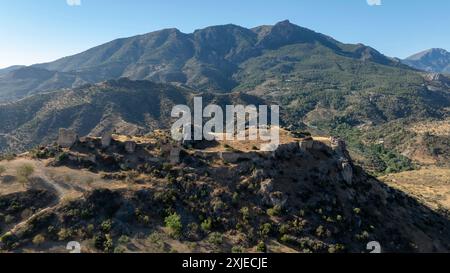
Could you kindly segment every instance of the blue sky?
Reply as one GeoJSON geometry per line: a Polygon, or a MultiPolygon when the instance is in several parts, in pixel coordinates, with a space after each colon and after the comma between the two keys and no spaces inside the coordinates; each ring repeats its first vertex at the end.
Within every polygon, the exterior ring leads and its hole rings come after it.
{"type": "Polygon", "coordinates": [[[188,32],[211,25],[232,23],[248,27],[270,24],[287,19],[294,23],[334,37],[342,42],[353,43],[359,42],[372,46],[388,56],[404,57],[428,48],[438,47],[450,50],[450,1],[446,0],[279,0],[275,1],[263,0],[99,0],[2,0],[0,8],[0,68],[16,64],[30,64],[52,60],[80,52],[89,48],[120,37],[127,37],[169,27],[176,27],[184,32],[188,32]],[[67,1],[81,1],[81,5],[68,5],[67,1]],[[367,1],[381,2],[381,5],[369,5],[367,1]]]}

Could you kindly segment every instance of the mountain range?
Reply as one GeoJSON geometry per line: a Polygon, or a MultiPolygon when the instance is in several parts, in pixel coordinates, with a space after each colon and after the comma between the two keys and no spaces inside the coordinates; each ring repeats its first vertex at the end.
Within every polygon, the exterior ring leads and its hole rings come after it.
{"type": "Polygon", "coordinates": [[[296,47],[289,50],[301,50],[307,52],[313,50],[326,51],[344,58],[355,60],[370,61],[385,65],[400,65],[396,60],[388,58],[371,48],[363,45],[349,45],[341,43],[325,35],[292,24],[287,20],[272,26],[262,26],[250,29],[234,25],[215,26],[202,29],[190,34],[183,33],[176,29],[167,29],[133,37],[115,40],[78,54],[49,63],[11,69],[9,74],[0,73],[0,100],[6,101],[19,98],[42,91],[76,87],[86,83],[92,83],[124,77],[134,80],[147,80],[183,84],[202,91],[227,92],[249,84],[245,81],[254,60],[268,59],[265,65],[286,73],[294,68],[292,63],[312,61],[306,56],[294,56],[294,59],[289,59],[289,54],[275,60],[270,54],[282,50],[286,50],[286,46],[296,47]]]}

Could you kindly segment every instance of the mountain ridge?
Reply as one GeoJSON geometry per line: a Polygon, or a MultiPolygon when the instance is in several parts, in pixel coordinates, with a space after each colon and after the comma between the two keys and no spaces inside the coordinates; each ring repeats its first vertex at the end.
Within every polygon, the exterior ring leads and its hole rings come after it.
{"type": "Polygon", "coordinates": [[[21,69],[43,69],[51,71],[57,79],[30,77],[25,84],[23,78],[16,78],[13,72],[0,74],[0,101],[14,100],[36,92],[60,89],[76,87],[84,83],[94,83],[122,77],[126,77],[132,80],[148,80],[152,81],[183,84],[202,91],[230,92],[242,84],[237,79],[242,72],[242,65],[249,60],[260,57],[269,52],[281,50],[284,46],[307,45],[311,47],[322,47],[330,50],[335,54],[350,58],[356,61],[368,61],[390,66],[399,66],[399,63],[383,55],[374,49],[361,44],[353,45],[341,43],[330,37],[296,25],[286,20],[271,26],[262,26],[250,29],[231,24],[227,25],[206,27],[187,34],[173,28],[130,37],[117,39],[72,56],[65,57],[49,63],[38,64],[21,69]]]}

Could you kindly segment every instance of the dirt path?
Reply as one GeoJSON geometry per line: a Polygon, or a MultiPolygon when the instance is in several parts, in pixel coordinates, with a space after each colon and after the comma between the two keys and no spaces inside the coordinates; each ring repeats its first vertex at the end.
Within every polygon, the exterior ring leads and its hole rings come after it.
{"type": "MultiPolygon", "coordinates": [[[[102,179],[99,174],[95,174],[84,170],[75,170],[65,167],[52,167],[47,166],[47,161],[37,160],[25,157],[21,157],[10,161],[1,161],[0,164],[5,167],[7,171],[2,175],[13,177],[17,176],[17,169],[25,164],[29,164],[34,167],[34,171],[30,179],[31,182],[27,185],[28,189],[44,189],[53,192],[57,197],[55,201],[46,208],[41,209],[23,221],[11,228],[9,232],[13,234],[17,234],[27,227],[30,222],[39,217],[57,208],[63,199],[70,200],[80,198],[84,193],[96,188],[119,188],[124,187],[123,182],[106,180],[102,179]]],[[[0,179],[0,195],[18,192],[22,192],[26,189],[21,184],[16,181],[8,183],[2,183],[0,179]]]]}

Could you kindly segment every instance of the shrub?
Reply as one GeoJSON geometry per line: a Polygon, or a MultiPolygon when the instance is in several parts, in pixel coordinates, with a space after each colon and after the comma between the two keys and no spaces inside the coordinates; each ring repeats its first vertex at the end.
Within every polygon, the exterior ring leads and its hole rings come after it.
{"type": "Polygon", "coordinates": [[[270,223],[267,223],[263,224],[260,228],[260,235],[265,238],[267,238],[271,232],[272,230],[272,225],[270,223]]]}
{"type": "Polygon", "coordinates": [[[290,236],[285,234],[285,235],[282,236],[280,240],[281,240],[281,242],[285,243],[289,243],[291,241],[291,237],[290,236]]]}
{"type": "Polygon", "coordinates": [[[267,210],[267,214],[270,216],[280,216],[282,212],[282,210],[281,206],[276,206],[267,210]]]}
{"type": "Polygon", "coordinates": [[[182,233],[182,229],[181,216],[176,213],[174,213],[165,218],[165,223],[166,227],[170,229],[170,235],[174,237],[180,237],[182,233]]]}
{"type": "Polygon", "coordinates": [[[155,232],[148,236],[148,239],[151,243],[156,244],[161,242],[161,238],[160,234],[155,232]]]}
{"type": "Polygon", "coordinates": [[[23,164],[23,165],[18,167],[17,169],[17,173],[18,181],[25,186],[29,181],[30,180],[30,176],[34,173],[34,169],[33,165],[29,164],[23,164]]]}
{"type": "Polygon", "coordinates": [[[103,221],[101,225],[101,230],[106,233],[107,233],[111,230],[112,226],[112,221],[110,220],[105,220],[107,221],[103,221]]]}
{"type": "Polygon", "coordinates": [[[290,228],[288,224],[282,224],[279,229],[279,233],[284,235],[285,234],[289,233],[290,228]]]}
{"type": "Polygon", "coordinates": [[[260,241],[257,245],[256,249],[258,252],[262,252],[263,253],[267,252],[267,248],[265,243],[262,241],[260,241]]]}
{"type": "Polygon", "coordinates": [[[71,237],[72,235],[72,234],[71,230],[63,228],[58,232],[58,239],[61,241],[65,241],[71,237]]]}
{"type": "Polygon", "coordinates": [[[122,235],[118,240],[119,243],[122,244],[126,244],[130,242],[130,238],[128,236],[124,235],[122,235]]]}
{"type": "Polygon", "coordinates": [[[335,253],[340,253],[344,251],[345,249],[345,247],[344,246],[340,244],[335,244],[337,245],[331,245],[328,249],[328,253],[332,254],[335,253]]]}
{"type": "Polygon", "coordinates": [[[59,154],[58,155],[56,158],[57,163],[58,162],[62,162],[68,159],[69,158],[69,154],[65,152],[63,152],[59,154]]]}
{"type": "Polygon", "coordinates": [[[244,249],[240,246],[233,246],[231,250],[232,253],[243,253],[244,251],[244,249]]]}
{"type": "Polygon", "coordinates": [[[242,215],[243,219],[243,220],[247,222],[250,218],[250,212],[248,207],[243,207],[240,211],[242,215]]]}
{"type": "Polygon", "coordinates": [[[114,247],[113,241],[110,235],[108,233],[105,237],[105,240],[103,245],[104,247],[104,251],[109,253],[114,251],[114,247]]]}
{"type": "Polygon", "coordinates": [[[39,234],[40,235],[37,235],[33,238],[32,243],[37,246],[38,246],[42,245],[45,241],[45,237],[43,235],[39,234]]]}
{"type": "Polygon", "coordinates": [[[326,232],[324,227],[323,226],[319,226],[316,230],[316,234],[318,237],[322,237],[324,236],[326,232]]]}
{"type": "Polygon", "coordinates": [[[208,238],[208,242],[215,245],[221,245],[223,242],[223,235],[219,233],[215,232],[213,233],[211,233],[208,238]]]}
{"type": "Polygon", "coordinates": [[[119,246],[113,249],[115,250],[113,252],[117,254],[121,254],[126,252],[127,250],[126,248],[122,246],[119,246]]]}
{"type": "Polygon", "coordinates": [[[201,226],[202,230],[207,232],[211,231],[212,226],[212,222],[211,218],[209,218],[207,219],[201,223],[201,226]]]}

